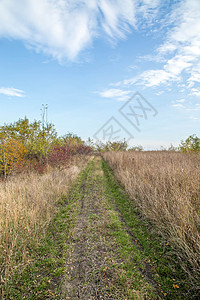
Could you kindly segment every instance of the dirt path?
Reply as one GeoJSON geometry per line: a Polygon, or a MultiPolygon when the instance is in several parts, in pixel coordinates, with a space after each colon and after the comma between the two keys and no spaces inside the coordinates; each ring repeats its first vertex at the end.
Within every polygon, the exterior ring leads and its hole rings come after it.
{"type": "Polygon", "coordinates": [[[78,176],[73,184],[66,194],[59,195],[55,214],[49,224],[47,232],[34,249],[30,262],[24,269],[22,273],[16,275],[10,286],[9,295],[3,298],[10,300],[19,300],[23,299],[34,300],[74,300],[79,299],[83,300],[102,299],[124,300],[133,299],[198,299],[191,289],[190,278],[185,278],[179,264],[173,248],[161,237],[156,229],[141,213],[135,203],[134,199],[131,199],[116,179],[113,172],[105,161],[99,157],[91,158],[89,163],[78,176]]]}
{"type": "Polygon", "coordinates": [[[60,299],[80,299],[84,300],[95,299],[157,299],[153,286],[147,281],[139,270],[138,264],[134,261],[132,253],[130,236],[125,229],[118,213],[111,205],[106,191],[104,174],[102,170],[101,159],[97,157],[90,163],[85,172],[85,176],[80,189],[81,197],[79,197],[77,208],[79,211],[75,226],[72,230],[68,243],[69,249],[69,255],[67,261],[66,273],[63,278],[60,299]]]}

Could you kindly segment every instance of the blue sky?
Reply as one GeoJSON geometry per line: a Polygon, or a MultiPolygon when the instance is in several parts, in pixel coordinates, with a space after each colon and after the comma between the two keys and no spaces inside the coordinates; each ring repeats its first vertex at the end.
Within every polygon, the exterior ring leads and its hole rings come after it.
{"type": "MultiPolygon", "coordinates": [[[[130,145],[142,145],[147,149],[157,149],[161,146],[167,146],[171,143],[176,145],[191,134],[199,135],[200,125],[200,0],[169,1],[149,0],[9,0],[1,0],[0,5],[0,125],[17,120],[26,116],[32,120],[40,118],[40,109],[42,104],[48,104],[48,119],[55,124],[60,135],[68,132],[73,132],[85,139],[92,137],[112,116],[118,121],[118,125],[112,123],[109,128],[120,132],[120,139],[127,136],[115,126],[121,125],[121,129],[125,128],[133,138],[129,140],[130,145]],[[118,110],[138,91],[146,99],[145,106],[148,114],[143,116],[140,108],[135,109],[136,117],[139,121],[139,132],[118,110]],[[154,116],[151,106],[158,112],[154,116]]],[[[137,99],[133,97],[132,102],[137,107],[137,99]]]]}

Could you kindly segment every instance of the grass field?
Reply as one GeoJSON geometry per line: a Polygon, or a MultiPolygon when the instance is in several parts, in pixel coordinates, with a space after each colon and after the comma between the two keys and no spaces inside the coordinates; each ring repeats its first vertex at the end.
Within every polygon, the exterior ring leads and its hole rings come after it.
{"type": "Polygon", "coordinates": [[[103,155],[105,159],[97,156],[92,159],[84,157],[75,163],[68,169],[53,171],[43,175],[32,174],[28,177],[19,176],[1,184],[2,201],[1,230],[2,239],[1,248],[1,299],[5,300],[10,299],[16,300],[27,299],[130,299],[199,299],[197,248],[192,248],[191,240],[187,245],[190,249],[190,253],[183,248],[183,243],[178,236],[172,233],[178,226],[175,213],[180,207],[183,221],[187,219],[184,213],[188,213],[188,220],[194,225],[198,220],[192,221],[194,216],[198,217],[198,194],[193,199],[190,192],[194,190],[189,175],[193,174],[192,181],[198,183],[198,156],[186,156],[173,153],[156,153],[157,160],[155,164],[155,153],[129,153],[108,153],[103,155]],[[171,196],[177,195],[186,197],[188,201],[183,208],[183,197],[181,204],[171,196]],[[183,167],[187,170],[188,177],[181,171],[183,167]],[[171,214],[170,221],[166,218],[171,214]]]}
{"type": "Polygon", "coordinates": [[[113,169],[114,173],[131,198],[139,208],[145,218],[151,221],[156,227],[166,242],[165,247],[172,246],[182,268],[190,278],[194,285],[199,281],[200,269],[200,263],[199,259],[200,251],[200,170],[200,154],[190,154],[163,152],[108,152],[103,155],[104,159],[108,162],[109,166],[113,169]]]}
{"type": "Polygon", "coordinates": [[[41,176],[37,173],[21,174],[17,176],[10,177],[6,182],[0,182],[0,193],[1,197],[0,206],[0,268],[1,296],[4,300],[4,296],[7,292],[7,288],[16,273],[21,274],[26,266],[30,263],[31,257],[41,240],[45,235],[50,222],[57,211],[57,204],[61,197],[66,194],[73,181],[86,163],[89,158],[80,156],[77,160],[76,157],[68,169],[59,170],[53,169],[41,176]]]}

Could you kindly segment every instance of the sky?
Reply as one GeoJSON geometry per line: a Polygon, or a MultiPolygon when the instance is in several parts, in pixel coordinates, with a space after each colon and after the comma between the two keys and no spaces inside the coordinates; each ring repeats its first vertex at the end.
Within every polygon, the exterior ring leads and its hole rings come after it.
{"type": "Polygon", "coordinates": [[[141,145],[146,149],[158,149],[162,146],[167,147],[172,143],[176,146],[190,135],[195,134],[200,135],[200,0],[192,0],[74,0],[0,0],[0,125],[16,121],[27,116],[31,121],[41,119],[41,104],[48,104],[48,121],[54,123],[60,136],[71,131],[84,139],[89,137],[95,140],[128,140],[130,146],[141,145]]]}

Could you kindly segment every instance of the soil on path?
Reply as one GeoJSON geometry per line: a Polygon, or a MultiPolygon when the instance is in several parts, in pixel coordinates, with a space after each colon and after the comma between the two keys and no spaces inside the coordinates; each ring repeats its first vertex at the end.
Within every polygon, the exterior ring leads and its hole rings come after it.
{"type": "Polygon", "coordinates": [[[105,177],[101,165],[101,159],[97,156],[85,170],[85,176],[80,189],[81,196],[78,201],[77,206],[78,211],[77,218],[74,228],[71,231],[70,237],[68,241],[69,255],[67,260],[66,273],[63,277],[60,299],[80,299],[84,300],[95,299],[157,299],[153,286],[145,278],[141,273],[136,263],[132,259],[131,266],[132,270],[130,270],[131,252],[127,247],[130,237],[124,228],[118,212],[112,207],[106,193],[105,182],[105,177]]]}

